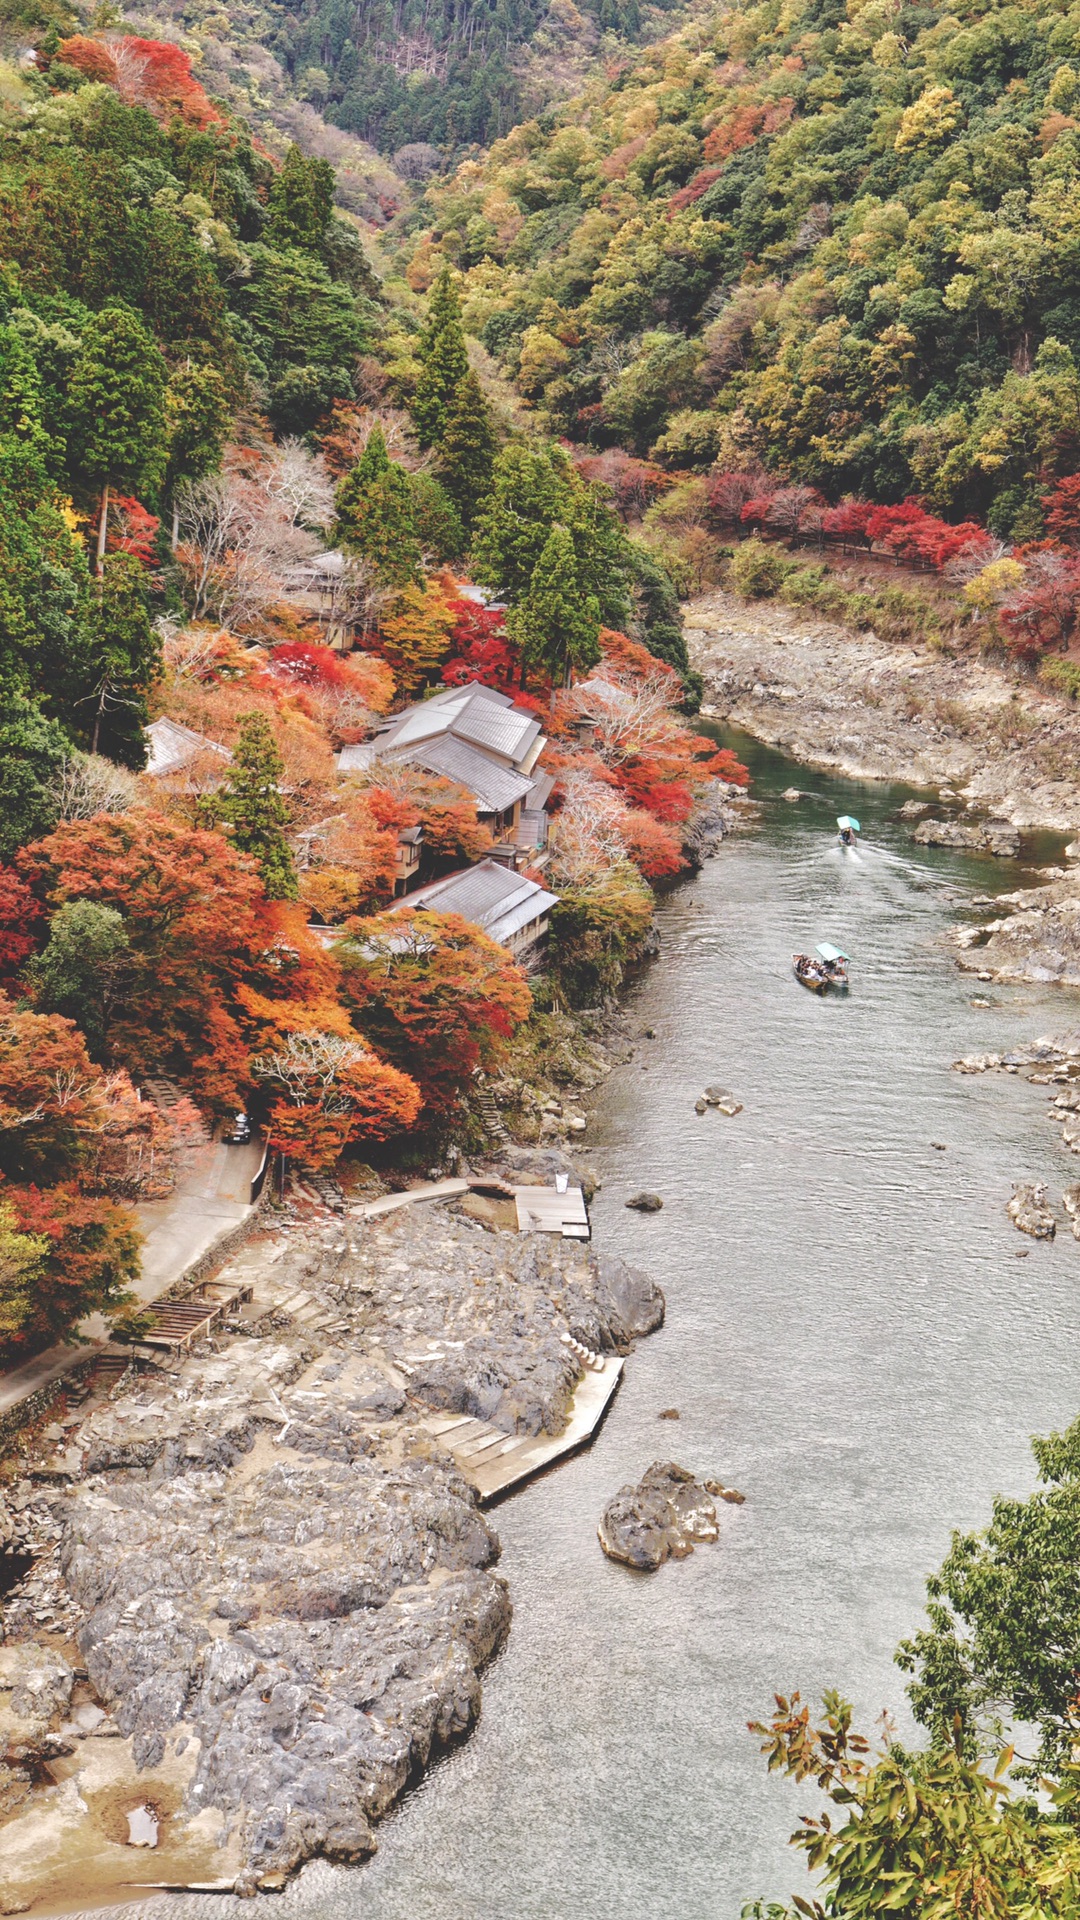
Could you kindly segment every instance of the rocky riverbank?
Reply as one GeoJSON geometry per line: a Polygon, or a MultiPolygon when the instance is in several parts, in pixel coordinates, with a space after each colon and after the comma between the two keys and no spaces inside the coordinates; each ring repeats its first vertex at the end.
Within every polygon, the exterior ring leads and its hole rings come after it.
{"type": "Polygon", "coordinates": [[[871,633],[856,633],[781,602],[748,601],[716,589],[688,605],[685,620],[690,659],[706,680],[704,709],[806,764],[853,777],[890,780],[930,788],[953,787],[977,813],[1004,819],[1020,829],[1046,828],[1070,833],[1080,827],[1080,713],[1064,698],[974,653],[958,657],[929,647],[882,641],[871,633]]]}
{"type": "Polygon", "coordinates": [[[245,1261],[257,1284],[245,1325],[177,1362],[138,1374],[47,1435],[6,1499],[8,1532],[35,1545],[35,1568],[6,1600],[0,1672],[0,1912],[130,1896],[131,1886],[175,1884],[270,1890],[312,1855],[356,1861],[373,1851],[375,1823],[438,1749],[466,1732],[480,1708],[480,1673],[510,1627],[510,1593],[496,1566],[500,1544],[470,1485],[430,1428],[437,1410],[469,1412],[509,1434],[560,1432],[590,1352],[622,1352],[663,1317],[663,1299],[643,1274],[580,1243],[508,1230],[483,1193],[368,1220],[312,1213],[272,1232],[245,1261]]]}

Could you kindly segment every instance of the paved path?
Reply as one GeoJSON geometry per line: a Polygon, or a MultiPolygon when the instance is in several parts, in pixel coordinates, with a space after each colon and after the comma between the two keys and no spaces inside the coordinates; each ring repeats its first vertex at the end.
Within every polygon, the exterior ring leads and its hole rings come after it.
{"type": "MultiPolygon", "coordinates": [[[[201,1149],[176,1191],[165,1200],[140,1204],[133,1209],[144,1240],[140,1275],[133,1290],[143,1306],[160,1297],[252,1213],[250,1187],[262,1164],[263,1146],[254,1140],[243,1147],[214,1142],[201,1149]]],[[[92,1353],[110,1347],[105,1321],[99,1313],[89,1316],[78,1328],[85,1344],[59,1343],[0,1377],[0,1417],[41,1387],[61,1377],[92,1353]]]]}

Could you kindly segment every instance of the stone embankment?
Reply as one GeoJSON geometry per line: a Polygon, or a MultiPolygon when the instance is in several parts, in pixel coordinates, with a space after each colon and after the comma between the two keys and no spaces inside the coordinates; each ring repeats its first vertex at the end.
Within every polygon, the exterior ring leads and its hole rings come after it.
{"type": "Polygon", "coordinates": [[[1065,699],[973,653],[959,659],[938,650],[858,634],[780,602],[750,602],[716,589],[688,605],[685,622],[692,663],[706,679],[705,710],[809,765],[855,777],[959,789],[972,808],[1021,828],[1045,828],[1070,832],[1080,827],[1080,714],[1065,699]]]}
{"type": "Polygon", "coordinates": [[[622,1352],[663,1317],[663,1298],[644,1275],[577,1242],[513,1233],[457,1204],[410,1208],[369,1221],[321,1212],[263,1241],[252,1319],[219,1344],[126,1380],[53,1438],[6,1497],[1,1531],[35,1551],[35,1569],[7,1598],[0,1677],[0,1911],[21,1911],[28,1903],[87,1904],[155,1884],[274,1889],[309,1856],[356,1860],[374,1850],[374,1824],[440,1747],[466,1733],[480,1708],[480,1673],[507,1633],[512,1610],[495,1532],[467,1481],[424,1422],[434,1408],[468,1411],[508,1433],[558,1433],[583,1373],[581,1351],[622,1352]],[[154,1834],[156,1845],[133,1847],[131,1833],[154,1834]]]}

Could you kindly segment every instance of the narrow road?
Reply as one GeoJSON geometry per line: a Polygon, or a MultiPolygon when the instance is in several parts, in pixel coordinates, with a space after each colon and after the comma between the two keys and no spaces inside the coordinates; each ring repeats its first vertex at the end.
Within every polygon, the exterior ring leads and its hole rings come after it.
{"type": "MultiPolygon", "coordinates": [[[[174,1193],[164,1200],[141,1204],[133,1208],[143,1240],[140,1277],[133,1288],[140,1303],[146,1306],[163,1295],[253,1211],[250,1188],[262,1165],[263,1144],[255,1139],[246,1145],[230,1146],[214,1141],[202,1148],[174,1193]]],[[[0,1417],[40,1388],[56,1380],[84,1360],[90,1351],[109,1348],[106,1324],[101,1314],[92,1314],[79,1326],[80,1342],[61,1342],[0,1376],[0,1417]]]]}

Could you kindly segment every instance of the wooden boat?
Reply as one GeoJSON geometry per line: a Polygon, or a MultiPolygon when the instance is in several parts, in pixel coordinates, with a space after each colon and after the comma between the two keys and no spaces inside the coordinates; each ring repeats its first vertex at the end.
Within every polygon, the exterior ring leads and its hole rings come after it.
{"type": "Polygon", "coordinates": [[[824,965],[811,954],[797,953],[792,956],[793,971],[800,983],[815,993],[822,994],[828,990],[830,983],[824,965]]]}
{"type": "Polygon", "coordinates": [[[848,973],[849,956],[831,943],[823,942],[818,944],[813,954],[797,953],[792,956],[793,969],[798,980],[811,991],[822,994],[830,990],[846,992],[849,984],[848,973]]]}
{"type": "Polygon", "coordinates": [[[839,845],[846,850],[854,850],[857,843],[857,835],[861,831],[860,824],[854,817],[845,815],[837,818],[839,845]]]}

